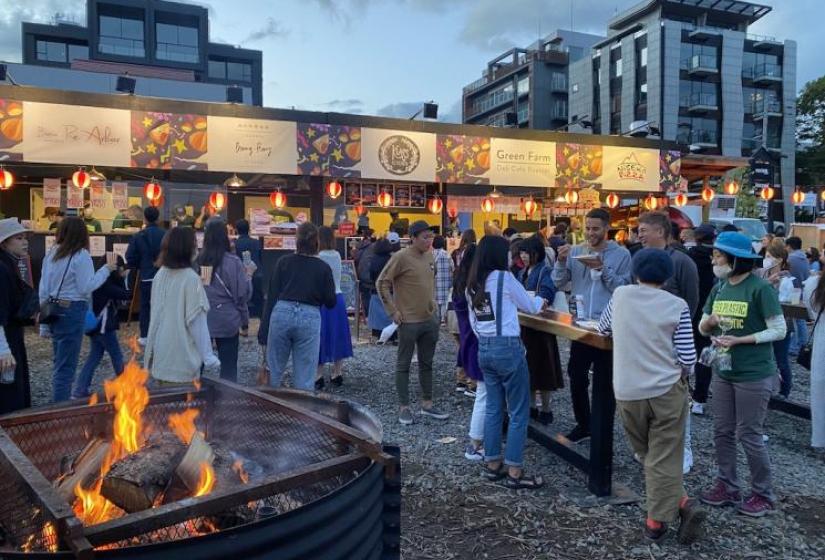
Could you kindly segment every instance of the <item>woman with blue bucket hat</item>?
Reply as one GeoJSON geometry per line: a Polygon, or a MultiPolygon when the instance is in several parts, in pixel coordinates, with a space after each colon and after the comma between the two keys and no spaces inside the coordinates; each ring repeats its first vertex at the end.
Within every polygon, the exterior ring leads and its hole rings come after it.
{"type": "Polygon", "coordinates": [[[772,486],[770,460],[763,438],[764,422],[777,371],[771,342],[784,339],[786,326],[777,293],[768,282],[751,273],[761,257],[753,252],[750,239],[738,232],[723,232],[715,239],[713,255],[713,272],[718,279],[705,304],[699,330],[702,335],[711,337],[713,346],[703,353],[702,361],[712,366],[714,374],[711,384],[714,419],[714,437],[718,468],[716,485],[701,494],[701,501],[712,506],[735,505],[740,513],[758,518],[774,510],[776,499],[772,486]],[[737,441],[741,443],[747,457],[752,481],[752,493],[743,502],[736,470],[737,441]]]}

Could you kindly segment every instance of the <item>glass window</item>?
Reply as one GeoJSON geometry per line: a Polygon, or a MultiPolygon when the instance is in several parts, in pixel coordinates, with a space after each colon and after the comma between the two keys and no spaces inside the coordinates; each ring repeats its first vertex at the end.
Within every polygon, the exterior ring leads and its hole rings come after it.
{"type": "Polygon", "coordinates": [[[70,62],[74,60],[89,60],[89,47],[86,45],[82,45],[68,44],[68,61],[70,62]]]}
{"type": "Polygon", "coordinates": [[[251,65],[249,64],[234,62],[227,62],[227,79],[247,82],[251,82],[252,76],[251,65]]]}
{"type": "Polygon", "coordinates": [[[65,63],[67,60],[67,47],[66,43],[51,41],[46,41],[38,40],[36,43],[36,58],[39,60],[53,62],[61,62],[65,63]]]}
{"type": "Polygon", "coordinates": [[[100,37],[99,50],[104,53],[123,56],[140,57],[145,57],[143,20],[107,15],[99,15],[99,21],[100,37]]]}
{"type": "Polygon", "coordinates": [[[164,23],[156,23],[157,44],[156,55],[157,59],[184,62],[197,63],[199,59],[198,46],[198,30],[194,27],[175,25],[164,23]]]}
{"type": "Polygon", "coordinates": [[[227,66],[225,61],[212,59],[209,59],[208,64],[208,75],[210,78],[221,79],[226,79],[227,66]]]}
{"type": "Polygon", "coordinates": [[[518,80],[517,87],[517,92],[519,96],[524,94],[529,93],[529,76],[524,76],[518,80]]]}
{"type": "Polygon", "coordinates": [[[640,66],[647,66],[648,60],[648,51],[647,47],[645,47],[641,49],[640,54],[640,66]]]}

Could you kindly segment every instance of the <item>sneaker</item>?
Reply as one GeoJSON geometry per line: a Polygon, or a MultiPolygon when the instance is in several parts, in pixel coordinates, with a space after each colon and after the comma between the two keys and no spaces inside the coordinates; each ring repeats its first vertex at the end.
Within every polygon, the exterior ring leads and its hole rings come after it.
{"type": "Polygon", "coordinates": [[[419,413],[422,415],[426,415],[439,420],[444,420],[448,419],[450,415],[447,413],[439,411],[435,407],[425,408],[422,407],[419,413]]]}
{"type": "Polygon", "coordinates": [[[694,498],[689,498],[679,510],[680,524],[677,535],[677,541],[681,544],[690,544],[696,541],[702,535],[702,525],[707,517],[707,513],[694,498]]]}
{"type": "Polygon", "coordinates": [[[662,523],[658,529],[652,529],[645,522],[644,535],[645,539],[653,543],[657,543],[664,539],[667,535],[668,531],[668,526],[666,523],[662,523]]]}
{"type": "Polygon", "coordinates": [[[715,484],[711,489],[707,490],[700,495],[701,502],[708,505],[719,507],[730,505],[738,505],[741,501],[741,494],[737,491],[728,491],[725,485],[721,480],[717,480],[715,484]]]}
{"type": "Polygon", "coordinates": [[[468,443],[465,448],[465,454],[464,452],[465,459],[475,462],[482,461],[483,459],[483,448],[479,447],[475,447],[472,443],[468,443]]]}
{"type": "Polygon", "coordinates": [[[752,517],[762,517],[776,510],[772,502],[766,498],[757,494],[752,494],[739,506],[738,511],[740,513],[752,517]]]}
{"type": "Polygon", "coordinates": [[[688,474],[692,468],[693,464],[693,458],[692,449],[688,447],[684,450],[683,463],[683,475],[688,474]]]}
{"type": "Polygon", "coordinates": [[[578,443],[583,441],[589,439],[591,436],[590,432],[581,428],[580,426],[576,426],[572,431],[565,436],[568,440],[574,443],[578,443]]]}
{"type": "Polygon", "coordinates": [[[399,412],[399,422],[403,425],[409,425],[413,424],[413,417],[411,412],[409,408],[405,408],[399,412]]]}
{"type": "Polygon", "coordinates": [[[477,397],[476,396],[476,392],[473,388],[468,387],[464,390],[463,394],[468,397],[473,398],[477,397]]]}
{"type": "Polygon", "coordinates": [[[695,415],[703,416],[705,414],[704,403],[694,402],[691,406],[691,413],[695,415]]]}

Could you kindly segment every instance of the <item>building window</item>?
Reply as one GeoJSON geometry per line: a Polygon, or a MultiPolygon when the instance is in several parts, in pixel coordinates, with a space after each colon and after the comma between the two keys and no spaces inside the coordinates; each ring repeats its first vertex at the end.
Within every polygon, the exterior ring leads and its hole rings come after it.
{"type": "Polygon", "coordinates": [[[622,75],[622,58],[618,58],[611,62],[611,78],[620,78],[622,75]]]}
{"type": "Polygon", "coordinates": [[[572,92],[574,93],[578,93],[579,89],[579,87],[578,83],[574,83],[573,85],[572,83],[572,92]]]}
{"type": "Polygon", "coordinates": [[[719,124],[717,120],[705,118],[681,118],[678,126],[677,141],[684,144],[701,144],[718,145],[718,132],[719,124]]]}
{"type": "Polygon", "coordinates": [[[686,80],[680,80],[680,107],[688,108],[688,107],[700,105],[708,107],[718,106],[717,84],[712,83],[686,80]]]}
{"type": "Polygon", "coordinates": [[[517,83],[517,94],[520,96],[529,93],[529,74],[520,78],[517,83]]]}
{"type": "Polygon", "coordinates": [[[564,73],[553,72],[551,82],[551,87],[553,91],[567,92],[567,78],[564,73]]]}
{"type": "Polygon", "coordinates": [[[227,61],[219,59],[210,58],[208,62],[208,76],[213,79],[226,80],[237,82],[245,82],[250,83],[252,80],[252,65],[248,63],[227,61]]]}
{"type": "Polygon", "coordinates": [[[43,61],[65,63],[67,60],[67,47],[66,43],[60,42],[37,40],[36,43],[36,59],[43,61]]]}
{"type": "Polygon", "coordinates": [[[135,17],[129,17],[118,15],[101,15],[99,17],[99,30],[100,36],[99,48],[100,52],[114,55],[145,58],[144,38],[144,21],[135,17]]]}
{"type": "Polygon", "coordinates": [[[87,45],[69,44],[68,47],[68,62],[70,63],[74,60],[89,60],[89,48],[87,45]]]}
{"type": "Polygon", "coordinates": [[[217,60],[210,58],[208,61],[208,74],[209,78],[225,80],[226,78],[226,62],[221,60],[217,60]]]}
{"type": "Polygon", "coordinates": [[[718,50],[716,46],[690,43],[681,43],[681,53],[680,68],[686,70],[691,70],[701,68],[718,69],[718,50]]]}
{"type": "Polygon", "coordinates": [[[648,50],[646,46],[640,50],[640,66],[645,67],[647,66],[648,60],[648,50]]]}
{"type": "Polygon", "coordinates": [[[178,25],[158,22],[156,26],[156,59],[190,63],[195,63],[199,62],[198,39],[198,27],[178,25]]]}
{"type": "Polygon", "coordinates": [[[553,104],[552,113],[552,119],[562,119],[566,120],[568,117],[568,110],[567,101],[562,99],[556,99],[553,104]]]}

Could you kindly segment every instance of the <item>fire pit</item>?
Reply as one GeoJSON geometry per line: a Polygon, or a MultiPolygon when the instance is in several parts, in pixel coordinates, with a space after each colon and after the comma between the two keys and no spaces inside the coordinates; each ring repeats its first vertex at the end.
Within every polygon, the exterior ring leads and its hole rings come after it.
{"type": "Polygon", "coordinates": [[[220,380],[203,378],[203,386],[191,390],[169,389],[145,394],[117,393],[107,385],[107,403],[40,408],[0,418],[0,558],[37,554],[44,557],[111,558],[148,558],[163,554],[200,558],[397,558],[400,511],[399,461],[396,454],[382,448],[380,424],[365,410],[352,403],[295,391],[258,391],[220,380]]]}

